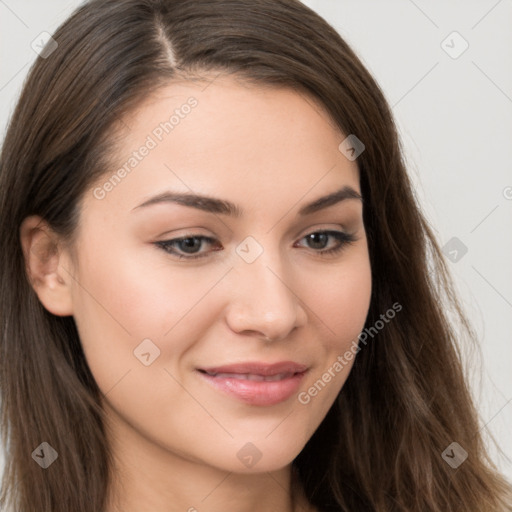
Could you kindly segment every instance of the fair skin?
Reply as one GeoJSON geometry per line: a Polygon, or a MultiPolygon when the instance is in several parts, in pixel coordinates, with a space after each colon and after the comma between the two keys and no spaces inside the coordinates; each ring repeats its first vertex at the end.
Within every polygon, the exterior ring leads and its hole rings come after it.
{"type": "Polygon", "coordinates": [[[122,136],[113,156],[116,166],[94,187],[102,186],[150,136],[159,143],[114,187],[99,200],[90,189],[83,197],[78,237],[73,248],[76,260],[39,217],[28,217],[21,227],[21,238],[33,286],[42,304],[53,314],[74,317],[88,364],[101,391],[117,469],[108,512],[240,511],[245,512],[312,510],[301,497],[293,508],[290,492],[291,464],[326,415],[349,374],[353,359],[305,404],[297,396],[309,390],[357,338],[363,328],[370,302],[371,274],[361,199],[347,198],[313,213],[298,215],[301,207],[348,186],[360,194],[358,163],[347,159],[337,148],[345,136],[338,131],[318,103],[293,90],[250,86],[224,76],[205,87],[205,83],[179,82],[164,87],[123,119],[122,136]],[[288,360],[306,366],[292,394],[269,404],[253,403],[216,387],[201,368],[256,361],[269,364],[288,360]],[[136,207],[164,191],[202,194],[232,202],[244,213],[237,217],[168,202],[136,207]],[[198,102],[160,142],[154,134],[155,128],[192,95],[198,102]],[[193,238],[191,243],[173,243],[172,250],[184,256],[201,253],[204,257],[193,260],[179,259],[154,243],[184,237],[211,237],[214,242],[193,238]],[[323,230],[350,233],[356,238],[336,253],[320,254],[341,245],[335,236],[306,236],[323,230]],[[147,362],[158,346],[159,356],[146,366],[134,353],[144,339],[152,340],[142,351],[147,362]],[[52,239],[58,249],[47,258],[38,258],[52,239]],[[241,256],[260,250],[261,254],[249,263],[241,256]]]}

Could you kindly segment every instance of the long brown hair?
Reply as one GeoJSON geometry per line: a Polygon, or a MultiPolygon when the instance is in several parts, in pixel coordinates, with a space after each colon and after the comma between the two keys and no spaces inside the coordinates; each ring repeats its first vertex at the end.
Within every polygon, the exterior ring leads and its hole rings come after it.
{"type": "Polygon", "coordinates": [[[106,440],[99,390],[85,360],[73,318],[53,316],[40,304],[27,276],[19,235],[20,224],[28,215],[38,215],[71,244],[79,225],[81,197],[109,169],[110,128],[151,92],[177,78],[197,76],[202,72],[230,73],[259,86],[285,86],[311,95],[319,100],[343,134],[355,134],[366,146],[358,161],[372,273],[372,296],[366,327],[374,326],[391,304],[398,302],[403,310],[359,352],[346,383],[322,424],[292,464],[309,501],[321,510],[435,512],[512,510],[509,485],[488,457],[479,429],[478,419],[460,359],[463,343],[476,343],[476,337],[461,308],[434,233],[421,212],[406,171],[392,114],[381,90],[349,46],[327,22],[296,0],[96,0],[82,6],[52,35],[59,46],[48,46],[32,67],[7,131],[0,158],[0,275],[0,381],[3,440],[7,455],[0,504],[2,510],[12,504],[18,512],[96,512],[104,510],[111,480],[112,456],[106,440]],[[58,462],[43,471],[30,454],[45,441],[58,452],[58,462]],[[467,459],[455,469],[442,454],[454,441],[468,453],[467,459]]]}

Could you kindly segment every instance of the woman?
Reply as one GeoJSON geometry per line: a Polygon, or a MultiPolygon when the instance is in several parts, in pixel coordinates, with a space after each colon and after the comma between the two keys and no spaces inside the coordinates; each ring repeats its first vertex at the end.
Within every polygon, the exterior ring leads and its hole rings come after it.
{"type": "Polygon", "coordinates": [[[55,33],[31,71],[6,136],[1,157],[1,359],[0,377],[4,442],[9,448],[0,505],[20,511],[299,511],[511,511],[510,488],[488,459],[458,354],[458,340],[474,335],[460,308],[437,243],[418,206],[405,169],[392,116],[379,87],[341,37],[317,14],[295,0],[104,0],[87,2],[55,33]],[[450,325],[445,307],[459,314],[460,326],[450,325]]]}

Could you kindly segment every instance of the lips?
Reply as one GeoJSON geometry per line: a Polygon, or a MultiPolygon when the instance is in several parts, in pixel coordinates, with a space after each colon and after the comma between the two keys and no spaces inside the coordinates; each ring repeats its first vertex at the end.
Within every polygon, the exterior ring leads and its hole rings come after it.
{"type": "Polygon", "coordinates": [[[216,389],[246,403],[251,405],[268,406],[277,404],[288,399],[297,389],[308,368],[304,365],[289,361],[285,361],[272,364],[257,362],[244,363],[214,367],[198,368],[199,374],[216,389]]]}

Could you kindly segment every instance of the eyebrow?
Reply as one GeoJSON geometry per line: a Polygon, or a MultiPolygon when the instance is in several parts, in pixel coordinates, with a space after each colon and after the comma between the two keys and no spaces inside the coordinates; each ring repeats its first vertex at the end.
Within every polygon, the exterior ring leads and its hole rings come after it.
{"type": "MultiPolygon", "coordinates": [[[[180,193],[168,191],[149,198],[131,211],[153,205],[165,203],[173,203],[194,208],[210,213],[227,215],[232,217],[239,218],[243,216],[243,209],[229,201],[207,196],[190,193],[180,193]]],[[[301,207],[298,213],[301,216],[309,215],[349,199],[363,200],[362,196],[354,189],[349,186],[344,186],[343,188],[321,197],[301,207]]]]}

